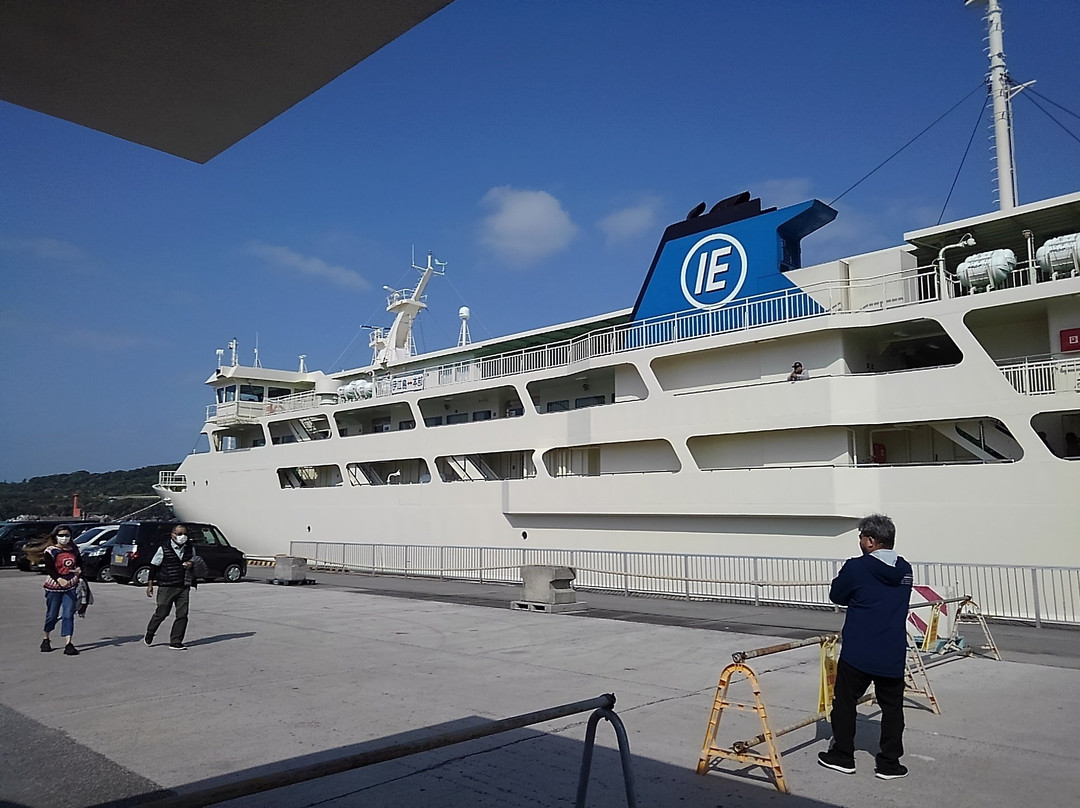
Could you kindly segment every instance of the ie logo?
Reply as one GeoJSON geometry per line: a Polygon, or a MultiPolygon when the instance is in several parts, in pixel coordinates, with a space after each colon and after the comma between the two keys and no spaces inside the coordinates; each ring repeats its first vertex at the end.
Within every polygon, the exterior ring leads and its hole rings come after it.
{"type": "Polygon", "coordinates": [[[701,239],[688,251],[682,265],[681,276],[682,293],[691,306],[701,309],[711,309],[721,307],[737,295],[746,280],[748,262],[744,246],[735,238],[727,234],[715,233],[701,239]]]}

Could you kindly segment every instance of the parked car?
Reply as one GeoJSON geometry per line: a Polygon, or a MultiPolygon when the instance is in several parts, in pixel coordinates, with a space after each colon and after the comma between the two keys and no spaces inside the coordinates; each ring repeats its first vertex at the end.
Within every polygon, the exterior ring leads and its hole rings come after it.
{"type": "Polygon", "coordinates": [[[76,537],[75,541],[79,548],[81,553],[90,547],[99,545],[105,542],[115,534],[119,528],[119,524],[106,524],[96,526],[84,532],[76,537]]]}
{"type": "Polygon", "coordinates": [[[58,525],[67,525],[71,530],[73,537],[77,537],[87,530],[100,525],[100,522],[89,521],[43,520],[11,522],[0,528],[0,566],[15,566],[24,571],[29,571],[30,567],[24,548],[29,544],[32,550],[37,542],[43,542],[58,525]]]}
{"type": "Polygon", "coordinates": [[[112,582],[111,565],[111,552],[117,538],[120,525],[107,525],[87,531],[76,541],[82,558],[82,576],[88,580],[95,580],[103,583],[112,582]]]}
{"type": "Polygon", "coordinates": [[[205,581],[220,578],[228,582],[240,581],[246,574],[247,562],[242,551],[232,546],[221,531],[215,525],[169,521],[133,521],[121,523],[112,545],[110,570],[113,580],[119,583],[133,582],[145,586],[149,578],[150,563],[159,547],[168,544],[173,528],[178,524],[183,524],[187,529],[187,534],[195,552],[206,562],[209,574],[205,581]]]}
{"type": "MultiPolygon", "coordinates": [[[[77,527],[70,524],[65,525],[71,529],[80,553],[85,559],[89,550],[106,542],[116,534],[119,525],[101,525],[97,523],[80,533],[86,523],[80,523],[77,527]]],[[[48,537],[24,541],[16,551],[16,564],[21,570],[44,573],[45,569],[43,558],[37,551],[44,549],[48,537]]],[[[107,555],[95,552],[90,554],[95,560],[88,571],[84,560],[83,575],[89,580],[104,580],[97,576],[101,565],[96,559],[100,557],[107,560],[107,555]]]]}

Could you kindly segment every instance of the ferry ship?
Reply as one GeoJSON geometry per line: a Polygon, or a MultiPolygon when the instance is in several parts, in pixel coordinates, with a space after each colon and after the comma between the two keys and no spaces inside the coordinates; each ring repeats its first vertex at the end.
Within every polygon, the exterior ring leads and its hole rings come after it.
{"type": "Polygon", "coordinates": [[[803,267],[800,241],[835,218],[836,211],[817,199],[776,210],[745,192],[696,209],[665,229],[634,305],[599,316],[476,343],[463,338],[452,348],[417,356],[411,334],[431,280],[446,266],[429,256],[414,288],[391,291],[386,305],[394,324],[371,332],[372,363],[339,373],[244,366],[223,356],[207,382],[215,394],[202,429],[208,450],[190,455],[155,487],[182,520],[214,522],[251,554],[289,553],[291,542],[330,541],[465,547],[524,547],[840,559],[854,552],[857,520],[871,512],[888,513],[898,525],[898,548],[911,560],[1080,567],[1080,546],[1073,541],[1080,470],[1080,192],[1018,206],[1012,166],[1008,79],[1002,57],[1000,10],[993,0],[988,14],[1001,210],[906,233],[900,246],[803,267]]]}

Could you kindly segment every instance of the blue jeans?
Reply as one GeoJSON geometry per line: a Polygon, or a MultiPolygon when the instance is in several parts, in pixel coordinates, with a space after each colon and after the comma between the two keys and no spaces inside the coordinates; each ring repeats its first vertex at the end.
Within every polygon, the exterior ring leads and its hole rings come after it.
{"type": "Polygon", "coordinates": [[[62,611],[61,632],[62,637],[69,637],[73,635],[74,622],[77,600],[76,586],[68,590],[60,591],[45,590],[45,595],[47,607],[44,629],[45,633],[49,633],[55,628],[62,611]]]}

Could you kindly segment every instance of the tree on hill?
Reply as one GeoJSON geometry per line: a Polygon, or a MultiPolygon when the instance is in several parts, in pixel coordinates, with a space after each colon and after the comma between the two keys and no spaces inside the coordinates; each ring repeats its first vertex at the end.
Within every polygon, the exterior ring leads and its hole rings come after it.
{"type": "Polygon", "coordinates": [[[175,470],[177,463],[126,470],[98,473],[84,471],[30,478],[19,483],[0,483],[0,519],[9,520],[22,515],[60,518],[72,515],[73,497],[78,494],[80,508],[84,516],[116,519],[153,504],[157,498],[152,486],[157,483],[160,470],[175,470]]]}

